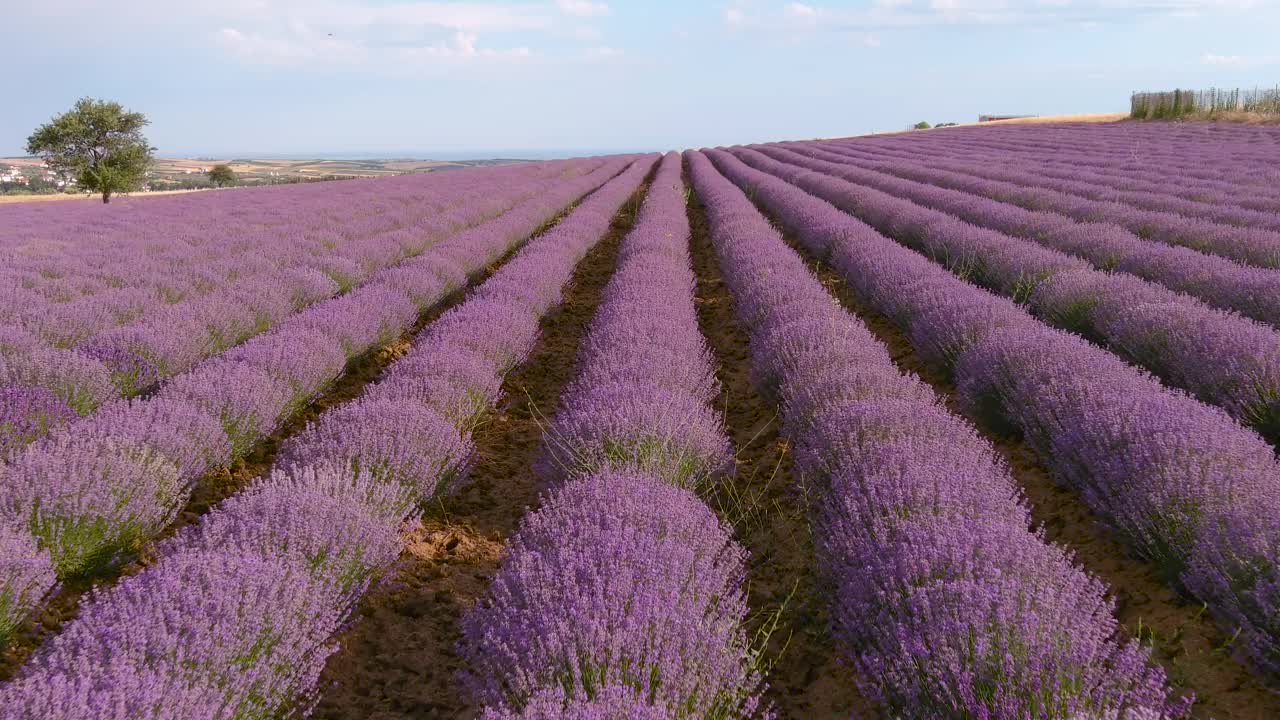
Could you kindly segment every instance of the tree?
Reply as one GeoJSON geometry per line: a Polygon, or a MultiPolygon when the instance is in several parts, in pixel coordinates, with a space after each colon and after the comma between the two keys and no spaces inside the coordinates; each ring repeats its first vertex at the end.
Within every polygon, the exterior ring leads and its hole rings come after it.
{"type": "Polygon", "coordinates": [[[213,166],[208,172],[209,181],[216,186],[221,187],[234,184],[237,178],[235,173],[229,164],[220,164],[213,166]]]}
{"type": "Polygon", "coordinates": [[[921,121],[913,126],[913,128],[918,130],[925,129],[930,129],[930,124],[926,121],[921,121]]]}
{"type": "Polygon", "coordinates": [[[149,122],[142,113],[126,111],[118,102],[97,100],[85,97],[79,100],[70,111],[57,115],[49,122],[37,128],[27,140],[27,153],[43,157],[47,166],[65,179],[74,178],[80,187],[101,193],[104,204],[115,193],[139,189],[145,179],[154,151],[142,133],[142,128],[149,122]]]}

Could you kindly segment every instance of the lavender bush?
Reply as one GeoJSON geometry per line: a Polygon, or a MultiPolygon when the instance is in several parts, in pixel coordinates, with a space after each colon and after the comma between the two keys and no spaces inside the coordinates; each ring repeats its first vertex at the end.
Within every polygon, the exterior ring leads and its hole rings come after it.
{"type": "Polygon", "coordinates": [[[649,704],[665,709],[666,716],[719,718],[749,715],[758,701],[740,693],[760,682],[742,664],[748,647],[740,624],[747,610],[742,592],[744,554],[710,510],[692,494],[646,475],[604,474],[571,480],[546,499],[542,507],[526,518],[510,542],[503,566],[484,601],[463,619],[469,684],[486,705],[501,708],[494,716],[540,717],[525,706],[549,688],[565,688],[567,702],[600,701],[599,691],[610,686],[632,687],[649,704]]]}
{"type": "Polygon", "coordinates": [[[55,585],[56,579],[48,553],[40,549],[30,536],[20,528],[0,521],[0,648],[4,647],[12,634],[26,619],[28,614],[41,603],[55,585]]]}
{"type": "MultiPolygon", "coordinates": [[[[0,507],[32,528],[45,544],[55,557],[60,576],[87,572],[127,555],[129,550],[162,528],[180,510],[199,475],[208,468],[244,454],[308,399],[301,387],[318,393],[332,378],[338,354],[357,354],[351,339],[375,343],[406,330],[418,314],[408,312],[406,294],[375,279],[343,296],[312,306],[238,347],[234,353],[218,356],[168,381],[153,397],[125,405],[111,403],[112,410],[65,425],[52,444],[78,448],[61,455],[33,445],[14,457],[11,470],[0,486],[0,507]],[[176,479],[169,471],[153,474],[142,472],[139,456],[177,465],[176,479]],[[291,345],[301,332],[324,339],[291,345]],[[128,483],[140,474],[148,476],[134,489],[128,483]],[[222,427],[211,432],[209,420],[222,427]]],[[[427,267],[420,280],[437,287],[439,257],[462,263],[472,273],[503,254],[567,204],[615,174],[630,158],[610,158],[592,173],[565,179],[504,215],[439,242],[427,252],[401,264],[401,268],[427,267]]],[[[525,277],[516,283],[520,288],[530,285],[525,277]]],[[[474,337],[474,328],[460,329],[474,337]]]]}
{"type": "Polygon", "coordinates": [[[1032,210],[989,198],[985,180],[972,176],[936,171],[923,164],[899,160],[874,170],[850,163],[854,158],[825,150],[813,144],[793,144],[754,147],[776,158],[792,162],[802,157],[842,164],[822,166],[835,175],[956,216],[969,222],[1081,257],[1100,269],[1124,271],[1196,297],[1215,307],[1236,311],[1260,321],[1280,326],[1280,270],[1250,267],[1222,257],[1140,238],[1127,229],[1114,224],[1079,221],[1061,214],[1042,210],[1032,210]]]}
{"type": "MultiPolygon", "coordinates": [[[[382,182],[387,195],[372,203],[375,208],[390,200],[391,207],[377,223],[351,210],[317,222],[314,207],[272,208],[253,204],[260,195],[237,195],[254,228],[236,235],[223,215],[209,238],[191,238],[186,227],[168,245],[155,242],[153,222],[164,220],[169,201],[147,207],[158,214],[120,218],[126,225],[106,227],[109,254],[102,258],[101,228],[95,228],[93,242],[80,241],[36,262],[0,247],[0,255],[14,263],[0,274],[0,288],[8,281],[30,290],[26,300],[15,299],[11,318],[0,312],[0,332],[19,339],[17,343],[0,343],[0,377],[53,391],[84,415],[111,398],[134,395],[151,389],[161,380],[190,369],[203,359],[257,336],[307,307],[326,303],[329,309],[314,323],[295,321],[292,327],[319,329],[323,334],[341,326],[351,351],[361,353],[375,337],[398,333],[405,314],[416,314],[412,306],[392,298],[384,316],[333,297],[376,278],[384,269],[400,267],[454,232],[480,224],[534,196],[541,181],[572,182],[601,161],[570,161],[534,164],[468,173],[469,183],[437,182],[435,177],[382,182]],[[88,253],[93,264],[83,264],[77,255],[88,253]],[[271,217],[252,217],[265,210],[271,217]]],[[[60,215],[56,222],[46,217],[42,226],[56,234],[79,222],[60,215]]],[[[211,197],[206,204],[185,202],[188,222],[219,201],[211,197]]]]}
{"type": "MultiPolygon", "coordinates": [[[[1166,703],[1164,676],[1135,641],[1123,638],[1101,584],[1073,565],[1066,553],[1033,531],[1012,479],[989,445],[915,380],[896,371],[885,347],[841,308],[742,192],[719,174],[705,154],[690,156],[690,172],[704,204],[726,283],[735,295],[735,312],[748,331],[756,374],[782,397],[786,435],[795,445],[796,473],[817,493],[811,509],[819,570],[830,599],[832,631],[866,695],[895,717],[1071,717],[1144,709],[1159,717],[1182,715],[1182,703],[1166,703]],[[848,392],[829,396],[805,391],[823,376],[841,378],[848,392]],[[784,296],[767,289],[775,283],[788,287],[784,296]]],[[[816,250],[836,238],[849,239],[859,224],[833,207],[786,184],[749,170],[726,153],[711,151],[714,161],[749,187],[757,200],[779,211],[780,220],[816,250]]]]}
{"type": "Polygon", "coordinates": [[[544,439],[542,470],[555,485],[539,512],[525,520],[488,595],[465,616],[463,654],[472,660],[465,677],[492,718],[736,717],[770,713],[759,704],[761,679],[754,671],[743,625],[746,609],[741,588],[745,552],[690,490],[704,489],[732,467],[731,448],[717,417],[706,404],[716,390],[708,347],[698,331],[679,155],[672,153],[660,165],[634,226],[621,245],[618,264],[580,348],[577,372],[544,439]]]}
{"type": "Polygon", "coordinates": [[[0,461],[8,457],[23,446],[76,417],[74,410],[50,391],[43,388],[18,385],[0,385],[0,461]]]}
{"type": "MultiPolygon", "coordinates": [[[[990,181],[986,184],[990,197],[1032,209],[1047,209],[1085,221],[1100,221],[1119,225],[1142,237],[1218,255],[1259,267],[1280,268],[1280,229],[1226,224],[1179,212],[1145,209],[1111,199],[1103,200],[1092,199],[1078,190],[1070,193],[1042,186],[1046,180],[1033,172],[1002,168],[997,163],[963,164],[933,159],[930,165],[963,176],[973,176],[990,181]]],[[[851,149],[850,154],[869,160],[885,160],[884,155],[851,149]]]]}
{"type": "Polygon", "coordinates": [[[1273,440],[1280,439],[1280,332],[1254,321],[1208,307],[1194,299],[1126,274],[1100,272],[1073,258],[966,222],[881,191],[838,179],[863,175],[843,171],[843,166],[767,148],[763,154],[744,149],[737,152],[749,164],[787,178],[796,185],[847,210],[883,232],[938,261],[962,277],[1019,301],[1028,300],[1028,309],[1041,318],[1094,339],[1125,358],[1150,369],[1170,384],[1187,389],[1204,401],[1219,406],[1273,440]]]}
{"type": "MultiPolygon", "coordinates": [[[[323,662],[336,649],[331,636],[350,618],[356,601],[371,581],[394,565],[402,545],[401,530],[416,514],[424,495],[418,488],[438,486],[440,479],[416,478],[413,487],[357,468],[377,467],[384,455],[376,432],[371,443],[350,443],[336,463],[325,444],[297,443],[272,472],[163,544],[156,562],[112,589],[89,598],[76,618],[0,691],[0,718],[168,718],[273,718],[306,715],[312,707],[323,662]]],[[[574,215],[528,245],[475,293],[489,305],[501,299],[504,288],[517,289],[510,302],[526,308],[528,282],[538,283],[540,297],[557,297],[576,263],[603,234],[611,218],[647,172],[651,159],[641,158],[582,204],[589,211],[574,215]]],[[[531,348],[537,337],[537,324],[454,326],[446,333],[426,327],[394,373],[404,388],[430,387],[406,383],[418,372],[424,380],[437,366],[429,360],[468,346],[464,333],[527,332],[518,344],[531,348]]],[[[417,426],[413,439],[426,448],[448,448],[463,428],[435,422],[417,426]]],[[[322,415],[317,427],[327,427],[326,417],[398,401],[383,390],[380,400],[355,402],[322,415]]],[[[458,377],[458,367],[441,366],[442,377],[458,377]]],[[[399,400],[412,405],[415,394],[399,400]]],[[[432,404],[419,406],[430,415],[432,404]]]]}
{"type": "Polygon", "coordinates": [[[747,188],[819,255],[827,255],[861,300],[903,326],[917,347],[950,349],[925,355],[954,374],[962,402],[973,415],[1017,427],[1063,482],[1078,488],[1089,505],[1129,538],[1137,550],[1160,565],[1172,583],[1205,602],[1231,633],[1239,629],[1249,653],[1268,672],[1279,670],[1273,604],[1276,547],[1280,473],[1272,447],[1219,410],[1162,387],[1155,379],[1073,335],[1047,328],[1004,299],[994,297],[878,233],[826,203],[781,180],[748,167],[726,152],[711,153],[724,171],[747,188]]]}

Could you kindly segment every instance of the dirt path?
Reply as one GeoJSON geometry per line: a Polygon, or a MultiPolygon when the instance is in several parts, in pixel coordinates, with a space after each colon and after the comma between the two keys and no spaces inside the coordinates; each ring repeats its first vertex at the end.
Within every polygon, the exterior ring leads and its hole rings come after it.
{"type": "MultiPolygon", "coordinates": [[[[11,204],[35,202],[48,202],[69,201],[94,202],[100,205],[102,204],[100,195],[80,193],[72,194],[59,193],[55,194],[7,195],[0,195],[0,204],[11,204]]],[[[138,198],[155,197],[216,190],[218,188],[201,188],[196,189],[172,190],[130,193],[112,196],[112,203],[128,202],[138,198]]]]}
{"type": "Polygon", "coordinates": [[[748,339],[734,318],[730,293],[724,284],[711,242],[703,208],[695,195],[689,209],[692,234],[691,250],[698,283],[696,298],[701,328],[718,360],[717,374],[723,388],[717,402],[724,415],[726,429],[737,450],[737,476],[708,501],[735,524],[736,536],[751,552],[748,575],[753,631],[768,622],[780,608],[779,627],[770,640],[766,656],[774,663],[769,669],[767,698],[776,706],[780,718],[826,718],[871,717],[864,700],[857,695],[847,667],[840,666],[835,646],[828,637],[825,604],[814,581],[812,540],[807,519],[806,497],[793,479],[786,441],[779,436],[781,419],[772,404],[760,397],[751,381],[748,339]]]}
{"type": "MultiPolygon", "coordinates": [[[[1229,642],[1198,604],[1188,604],[1163,583],[1150,565],[1129,555],[1118,538],[1091,512],[1075,491],[1059,485],[1030,448],[1018,438],[999,434],[984,428],[979,429],[1009,465],[1014,478],[1024,492],[1035,522],[1044,527],[1046,538],[1071,549],[1080,565],[1106,583],[1117,602],[1117,617],[1128,631],[1152,646],[1154,660],[1165,668],[1174,689],[1197,694],[1193,717],[1222,720],[1264,720],[1280,718],[1280,694],[1266,688],[1237,657],[1232,657],[1229,642]]],[[[895,363],[929,383],[953,412],[964,415],[956,400],[954,385],[943,375],[923,363],[903,333],[883,316],[858,301],[835,272],[815,260],[795,240],[788,238],[832,293],[888,347],[895,363]]]]}
{"type": "Polygon", "coordinates": [[[476,464],[464,490],[431,509],[420,527],[414,528],[399,571],[386,584],[370,593],[360,607],[358,621],[339,638],[343,648],[328,663],[320,684],[330,686],[313,717],[321,719],[474,718],[479,709],[457,681],[462,662],[454,650],[461,639],[460,616],[481,596],[499,565],[505,538],[514,531],[521,516],[537,502],[541,485],[532,468],[542,440],[542,427],[555,410],[560,393],[573,376],[576,352],[614,267],[620,242],[632,225],[645,184],[614,219],[608,234],[580,263],[561,304],[542,319],[540,337],[529,359],[506,378],[503,397],[490,419],[475,432],[476,464]]]}

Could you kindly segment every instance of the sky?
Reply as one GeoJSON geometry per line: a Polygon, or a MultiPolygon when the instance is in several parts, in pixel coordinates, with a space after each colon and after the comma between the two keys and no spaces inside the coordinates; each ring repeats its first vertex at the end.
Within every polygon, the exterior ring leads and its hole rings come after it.
{"type": "Polygon", "coordinates": [[[20,154],[31,131],[84,96],[116,100],[150,118],[147,134],[160,156],[542,156],[578,152],[657,150],[898,130],[916,122],[973,121],[979,113],[1047,114],[1125,110],[1132,90],[1280,85],[1280,0],[862,0],[847,2],[571,0],[424,2],[413,0],[1,0],[0,45],[8,56],[0,79],[0,155],[20,154]]]}

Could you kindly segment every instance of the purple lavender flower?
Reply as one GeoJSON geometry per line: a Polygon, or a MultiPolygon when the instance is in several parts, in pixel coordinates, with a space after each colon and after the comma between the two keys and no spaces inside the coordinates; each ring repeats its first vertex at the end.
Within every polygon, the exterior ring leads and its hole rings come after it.
{"type": "Polygon", "coordinates": [[[39,548],[35,539],[23,529],[0,520],[0,649],[4,646],[12,634],[51,591],[57,582],[48,552],[39,548]]]}
{"type": "Polygon", "coordinates": [[[385,570],[398,558],[402,544],[400,534],[404,524],[415,519],[418,496],[408,486],[376,479],[373,475],[334,465],[307,465],[274,470],[271,475],[218,506],[197,525],[193,525],[165,543],[160,552],[204,551],[209,553],[254,554],[266,557],[288,557],[303,563],[314,577],[323,578],[347,592],[369,581],[377,573],[385,570]]]}
{"type": "Polygon", "coordinates": [[[244,362],[228,361],[203,367],[198,371],[180,376],[167,383],[160,393],[160,397],[185,401],[220,419],[231,443],[233,457],[247,453],[254,444],[273,430],[294,399],[293,390],[287,383],[277,380],[265,371],[244,362]]]}
{"type": "Polygon", "coordinates": [[[40,675],[27,679],[16,679],[0,689],[0,699],[6,703],[0,710],[1,720],[133,720],[151,718],[170,720],[222,720],[232,712],[225,690],[209,680],[190,677],[149,667],[138,667],[125,661],[108,661],[94,667],[95,672],[40,675]]]}
{"type": "Polygon", "coordinates": [[[24,355],[0,355],[0,384],[18,385],[46,388],[79,414],[89,414],[101,404],[118,396],[119,392],[112,380],[111,371],[100,362],[77,352],[65,350],[40,350],[24,355]]]}
{"type": "MultiPolygon", "coordinates": [[[[1260,667],[1274,672],[1279,644],[1266,610],[1277,566],[1271,552],[1280,529],[1266,518],[1279,517],[1277,481],[1280,475],[1272,449],[1260,437],[1236,424],[1223,412],[1166,389],[1150,377],[1073,335],[1052,331],[1028,317],[1020,323],[1010,314],[1007,323],[990,326],[985,337],[973,337],[959,350],[952,368],[964,406],[972,415],[1005,423],[1022,433],[1063,481],[1080,489],[1087,503],[1124,533],[1143,554],[1159,564],[1171,582],[1203,599],[1228,628],[1241,628],[1245,644],[1260,667]]],[[[915,339],[929,337],[953,309],[950,324],[965,325],[1005,303],[964,282],[849,217],[840,233],[808,239],[813,246],[830,248],[832,263],[862,300],[897,321],[915,339]],[[921,287],[934,288],[927,294],[902,290],[921,287]]],[[[723,152],[712,154],[733,178],[751,187],[767,207],[808,206],[813,214],[821,212],[821,201],[774,177],[749,169],[723,152]]]]}
{"type": "Polygon", "coordinates": [[[349,604],[337,598],[338,590],[312,579],[303,565],[286,558],[269,558],[253,554],[187,553],[168,556],[138,575],[125,578],[115,587],[95,595],[82,606],[78,618],[47,643],[16,680],[0,689],[0,707],[19,708],[31,703],[55,709],[54,716],[83,717],[85,703],[99,710],[139,707],[120,693],[138,687],[143,698],[155,699],[156,694],[145,689],[154,684],[181,691],[177,698],[207,709],[210,699],[203,689],[219,687],[225,710],[221,717],[266,717],[295,706],[307,707],[324,660],[337,648],[326,639],[340,626],[339,609],[349,604]],[[111,678],[111,686],[96,683],[111,678]]]}
{"type": "Polygon", "coordinates": [[[672,720],[675,716],[670,711],[647,702],[636,689],[617,685],[608,685],[595,690],[592,697],[566,697],[565,692],[562,688],[549,689],[535,694],[521,712],[516,712],[503,708],[486,708],[480,720],[672,720]]]}
{"type": "MultiPolygon", "coordinates": [[[[379,393],[325,414],[309,431],[314,438],[338,429],[344,413],[370,412],[369,431],[350,440],[340,436],[334,465],[324,456],[331,448],[299,442],[301,466],[284,466],[167,543],[157,563],[95,599],[27,668],[20,679],[0,690],[7,707],[55,708],[45,714],[70,717],[131,717],[173,709],[185,717],[273,717],[288,712],[308,713],[321,667],[334,645],[329,641],[373,576],[394,562],[402,523],[414,516],[418,496],[412,488],[351,469],[348,462],[388,459],[401,471],[418,461],[431,462],[429,447],[451,448],[460,430],[422,401],[432,386],[412,382],[433,377],[495,399],[500,381],[487,361],[462,349],[419,344],[379,393]],[[144,627],[148,633],[114,634],[119,627],[144,627]],[[412,391],[401,399],[390,394],[398,387],[412,391]],[[169,704],[158,710],[154,700],[168,695],[169,704]],[[400,425],[378,424],[379,418],[393,417],[400,425]]],[[[170,382],[158,400],[117,404],[109,411],[131,429],[164,418],[165,412],[147,413],[163,404],[180,425],[170,434],[145,432],[142,442],[156,441],[159,452],[188,458],[188,468],[201,461],[195,452],[201,432],[220,423],[200,411],[207,407],[238,431],[259,421],[293,388],[280,382],[281,396],[251,402],[236,384],[216,398],[209,394],[217,379],[273,382],[266,370],[249,364],[256,352],[217,364],[170,382]]],[[[590,212],[575,215],[531,246],[513,272],[496,274],[488,299],[502,298],[500,289],[522,283],[537,292],[514,294],[511,302],[525,305],[530,297],[555,297],[576,262],[603,234],[614,211],[636,187],[647,169],[643,158],[584,205],[590,212]]],[[[598,171],[567,181],[536,203],[540,213],[555,212],[550,203],[570,201],[633,160],[622,158],[598,165],[598,171]]],[[[519,240],[504,223],[504,234],[470,246],[469,263],[480,264],[519,240]]],[[[94,418],[85,421],[94,442],[121,442],[94,418]]],[[[522,354],[537,340],[536,321],[521,338],[522,354]]],[[[372,247],[356,265],[390,254],[372,247]]],[[[466,331],[483,334],[491,329],[479,325],[466,331]]],[[[119,459],[118,448],[103,454],[119,459]]],[[[22,456],[33,463],[34,450],[22,456]]]]}
{"type": "Polygon", "coordinates": [[[471,447],[470,438],[460,434],[449,420],[429,407],[409,401],[360,399],[326,413],[319,420],[288,440],[281,449],[280,461],[294,464],[329,462],[349,467],[354,471],[368,473],[381,482],[400,484],[415,491],[422,500],[430,499],[462,472],[471,447]]]}
{"type": "Polygon", "coordinates": [[[60,434],[32,445],[15,458],[5,477],[5,493],[0,510],[5,516],[26,524],[31,532],[50,553],[59,578],[94,572],[137,549],[138,545],[173,520],[186,497],[189,486],[179,477],[176,465],[149,447],[122,439],[60,434]]]}
{"type": "Polygon", "coordinates": [[[548,431],[545,452],[553,475],[563,477],[593,474],[607,470],[624,471],[633,469],[648,476],[661,478],[677,486],[695,489],[704,487],[712,477],[732,469],[733,453],[714,411],[697,396],[630,384],[601,384],[569,393],[570,401],[555,417],[548,431]]]}
{"type": "Polygon", "coordinates": [[[179,399],[151,398],[146,400],[136,399],[117,401],[104,406],[98,413],[67,428],[64,433],[73,439],[98,438],[103,440],[120,439],[135,445],[148,447],[176,466],[180,479],[193,480],[211,468],[229,463],[232,456],[231,444],[220,421],[193,404],[179,399]]]}
{"type": "MultiPolygon", "coordinates": [[[[796,472],[819,496],[812,506],[819,572],[829,593],[834,635],[866,693],[890,714],[1018,718],[1050,706],[1064,715],[1118,713],[1132,706],[1175,717],[1186,709],[1179,703],[1167,704],[1164,675],[1135,641],[1123,638],[1101,585],[1073,565],[1068,556],[1029,528],[1029,514],[1007,472],[987,443],[915,380],[899,375],[884,347],[839,306],[741,191],[719,174],[704,154],[690,156],[690,173],[704,202],[726,282],[739,301],[734,305],[751,338],[753,370],[761,381],[773,383],[787,413],[784,426],[795,445],[796,472]],[[847,390],[826,397],[803,386],[824,372],[847,390]],[[789,287],[784,295],[766,289],[780,283],[789,287]]],[[[929,271],[942,273],[955,286],[981,292],[788,183],[748,169],[725,152],[711,151],[710,156],[767,207],[776,209],[804,245],[823,257],[835,250],[835,268],[845,272],[844,248],[867,260],[853,285],[888,316],[916,328],[938,306],[951,306],[929,271]]],[[[1000,316],[957,292],[962,322],[933,345],[938,358],[965,353],[1000,316]]],[[[1034,321],[1011,313],[1004,319],[1017,325],[1034,321]]]]}
{"type": "Polygon", "coordinates": [[[741,624],[747,610],[742,593],[743,555],[714,514],[693,494],[642,475],[603,474],[569,482],[552,494],[538,511],[526,517],[510,543],[502,570],[494,579],[487,597],[464,617],[465,640],[461,650],[468,663],[468,682],[485,705],[517,713],[547,688],[564,687],[570,697],[591,697],[599,688],[615,685],[631,687],[673,715],[688,707],[709,714],[749,715],[759,704],[755,693],[760,680],[741,663],[748,650],[741,624]]]}
{"type": "Polygon", "coordinates": [[[71,421],[77,417],[75,412],[48,389],[15,385],[0,385],[0,461],[4,460],[29,443],[47,434],[52,429],[71,421]]]}

